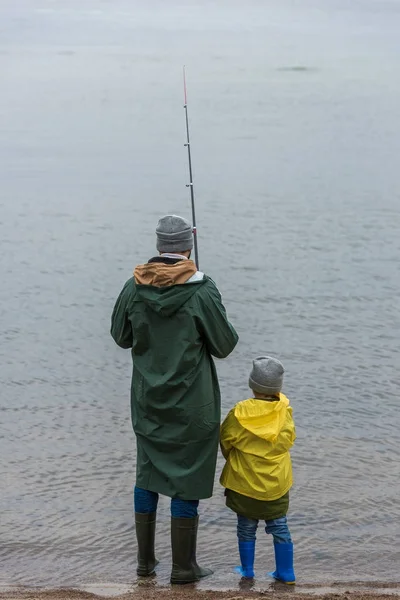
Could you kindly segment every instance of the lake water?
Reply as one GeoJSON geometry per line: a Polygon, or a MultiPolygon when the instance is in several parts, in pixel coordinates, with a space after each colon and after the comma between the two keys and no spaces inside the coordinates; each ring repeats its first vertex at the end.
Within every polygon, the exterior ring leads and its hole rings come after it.
{"type": "MultiPolygon", "coordinates": [[[[115,299],[134,266],[154,255],[154,228],[160,215],[173,211],[190,217],[181,74],[186,62],[198,223],[201,268],[216,280],[231,319],[240,334],[240,344],[228,360],[218,362],[224,413],[237,401],[247,397],[247,378],[253,357],[266,352],[278,356],[286,366],[285,390],[294,408],[298,438],[292,453],[296,483],[291,496],[290,526],[296,545],[296,571],[299,582],[370,580],[399,581],[400,464],[399,460],[400,216],[400,3],[396,0],[285,0],[151,1],[125,0],[23,0],[0,4],[0,271],[1,346],[0,351],[0,582],[39,585],[78,585],[90,582],[131,582],[135,580],[135,539],[132,516],[135,447],[129,412],[130,354],[117,348],[109,335],[110,316],[115,299]]],[[[203,586],[236,585],[232,569],[237,563],[235,515],[225,508],[222,489],[216,481],[214,498],[201,504],[199,558],[217,571],[203,586]]],[[[158,581],[167,582],[170,566],[168,499],[160,501],[157,548],[161,560],[158,581]]],[[[272,540],[259,531],[256,570],[260,576],[273,567],[272,540]]]]}

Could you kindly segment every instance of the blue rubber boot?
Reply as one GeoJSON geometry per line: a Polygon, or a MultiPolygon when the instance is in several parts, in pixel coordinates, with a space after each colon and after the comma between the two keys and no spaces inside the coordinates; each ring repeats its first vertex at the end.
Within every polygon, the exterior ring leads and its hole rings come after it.
{"type": "Polygon", "coordinates": [[[293,543],[274,543],[275,557],[276,569],[273,573],[269,573],[269,575],[282,582],[288,584],[295,584],[295,575],[293,565],[293,543]]]}
{"type": "Polygon", "coordinates": [[[234,570],[241,575],[246,578],[254,578],[254,569],[255,547],[255,540],[251,541],[239,541],[239,551],[241,563],[241,567],[238,567],[234,570]]]}

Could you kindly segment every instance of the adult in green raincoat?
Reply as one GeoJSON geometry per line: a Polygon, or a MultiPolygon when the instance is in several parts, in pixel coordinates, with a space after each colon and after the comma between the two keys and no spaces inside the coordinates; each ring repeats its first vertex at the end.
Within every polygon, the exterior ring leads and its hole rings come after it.
{"type": "Polygon", "coordinates": [[[135,500],[135,517],[138,546],[138,574],[144,576],[151,575],[157,563],[154,552],[155,527],[158,493],[171,497],[171,535],[173,562],[171,583],[188,583],[210,574],[210,570],[199,567],[196,561],[196,546],[198,522],[198,501],[212,496],[219,439],[220,417],[220,393],[216,371],[212,356],[224,358],[231,354],[239,338],[228,319],[217,288],[211,279],[198,271],[190,256],[193,245],[192,229],[189,221],[174,215],[167,215],[159,221],[156,231],[159,255],[136,267],[133,277],[127,281],[116,303],[112,317],[111,335],[121,348],[131,349],[133,364],[131,395],[131,415],[137,442],[137,454],[135,500]]]}

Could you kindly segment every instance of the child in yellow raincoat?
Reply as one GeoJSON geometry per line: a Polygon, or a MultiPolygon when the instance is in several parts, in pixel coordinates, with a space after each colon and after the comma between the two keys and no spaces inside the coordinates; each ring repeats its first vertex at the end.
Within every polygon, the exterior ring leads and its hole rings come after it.
{"type": "Polygon", "coordinates": [[[259,520],[266,521],[265,532],[273,535],[276,569],[271,575],[276,579],[292,585],[295,581],[293,562],[293,545],[286,519],[289,503],[289,491],[292,485],[292,468],[289,450],[295,442],[295,427],[289,402],[285,395],[281,393],[284,369],[280,361],[271,357],[264,356],[255,359],[249,381],[254,397],[240,402],[229,412],[221,427],[221,448],[226,461],[220,480],[221,485],[225,487],[226,505],[237,514],[238,521],[237,528],[241,566],[237,570],[243,577],[250,578],[254,577],[254,564],[256,533],[259,520]]]}

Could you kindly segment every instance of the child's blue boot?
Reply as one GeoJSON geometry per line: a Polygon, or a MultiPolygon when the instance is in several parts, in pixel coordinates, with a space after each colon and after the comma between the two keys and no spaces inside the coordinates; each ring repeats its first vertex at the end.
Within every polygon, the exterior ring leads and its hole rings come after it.
{"type": "Polygon", "coordinates": [[[241,575],[246,578],[254,578],[254,568],[255,548],[256,540],[250,541],[239,541],[239,551],[241,563],[241,567],[236,567],[235,571],[241,575]]]}
{"type": "Polygon", "coordinates": [[[268,573],[273,577],[278,580],[287,584],[295,584],[295,575],[293,565],[293,543],[274,543],[275,556],[276,570],[272,573],[268,573]]]}

